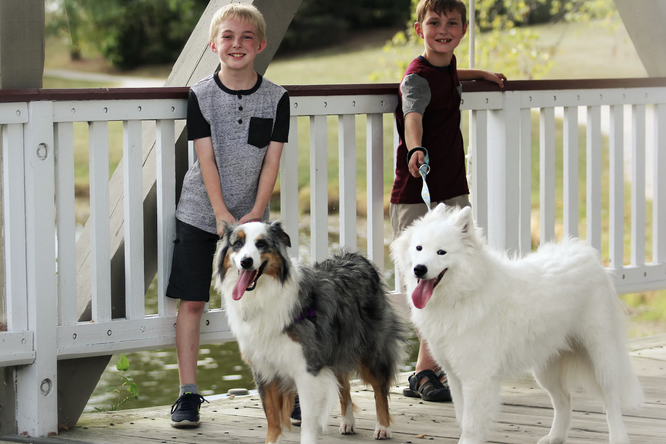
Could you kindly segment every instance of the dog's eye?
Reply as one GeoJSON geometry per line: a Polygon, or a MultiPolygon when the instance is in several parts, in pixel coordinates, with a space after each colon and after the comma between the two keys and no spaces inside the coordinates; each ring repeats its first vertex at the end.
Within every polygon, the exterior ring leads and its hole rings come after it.
{"type": "Polygon", "coordinates": [[[420,246],[416,246],[416,250],[418,251],[422,251],[422,246],[418,245],[420,246]]]}
{"type": "Polygon", "coordinates": [[[439,255],[445,255],[447,252],[443,250],[438,250],[437,253],[439,255]]]}
{"type": "Polygon", "coordinates": [[[237,249],[241,249],[243,246],[243,242],[239,240],[233,244],[233,248],[239,250],[237,249]]]}
{"type": "Polygon", "coordinates": [[[267,243],[265,240],[258,240],[255,244],[257,248],[263,248],[267,247],[268,244],[267,243]]]}

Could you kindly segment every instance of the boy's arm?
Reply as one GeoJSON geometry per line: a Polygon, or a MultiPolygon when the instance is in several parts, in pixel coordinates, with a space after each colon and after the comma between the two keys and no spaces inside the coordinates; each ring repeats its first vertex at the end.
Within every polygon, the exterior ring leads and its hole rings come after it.
{"type": "MultiPolygon", "coordinates": [[[[414,148],[422,146],[423,126],[422,122],[423,118],[422,114],[415,112],[410,112],[404,116],[405,134],[405,141],[408,152],[414,148]]],[[[419,179],[420,175],[418,169],[420,165],[424,163],[425,156],[423,151],[415,151],[409,160],[408,169],[411,175],[419,179]]]]}
{"type": "Polygon", "coordinates": [[[219,174],[217,167],[211,137],[205,137],[194,140],[194,145],[201,169],[203,181],[213,209],[216,219],[217,231],[218,235],[222,234],[225,221],[232,224],[236,222],[235,218],[228,211],[224,203],[219,174]]]}
{"type": "Polygon", "coordinates": [[[268,146],[260,174],[258,188],[254,206],[250,213],[243,216],[239,221],[241,224],[251,220],[257,219],[261,220],[268,204],[275,185],[279,170],[280,159],[284,144],[283,142],[271,141],[268,146]]]}
{"type": "Polygon", "coordinates": [[[485,80],[493,82],[497,84],[498,86],[503,87],[504,83],[507,79],[505,75],[501,73],[494,73],[486,70],[472,69],[457,69],[459,80],[463,81],[468,80],[485,80]]]}

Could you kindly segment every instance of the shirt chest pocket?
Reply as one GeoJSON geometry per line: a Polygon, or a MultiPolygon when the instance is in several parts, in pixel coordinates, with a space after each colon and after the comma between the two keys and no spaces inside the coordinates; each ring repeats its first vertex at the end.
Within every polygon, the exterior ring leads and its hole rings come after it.
{"type": "Polygon", "coordinates": [[[249,126],[248,143],[258,148],[265,148],[270,142],[273,126],[273,119],[269,118],[251,117],[249,126]]]}

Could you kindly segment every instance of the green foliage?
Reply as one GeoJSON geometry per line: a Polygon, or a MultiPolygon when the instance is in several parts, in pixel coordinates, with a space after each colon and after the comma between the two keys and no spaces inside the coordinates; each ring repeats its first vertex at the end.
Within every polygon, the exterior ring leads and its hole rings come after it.
{"type": "MultiPolygon", "coordinates": [[[[552,58],[561,39],[549,45],[541,44],[539,32],[534,28],[526,25],[547,22],[591,22],[600,23],[610,29],[612,23],[618,23],[616,11],[612,0],[596,0],[592,1],[572,0],[477,0],[475,5],[476,13],[476,24],[475,67],[503,73],[510,79],[538,79],[544,77],[552,66],[552,58]]],[[[423,42],[413,32],[413,24],[416,20],[415,11],[418,0],[412,0],[412,15],[406,26],[406,31],[398,33],[386,46],[385,51],[395,53],[412,53],[415,45],[422,46],[423,42]]],[[[459,67],[468,67],[470,55],[469,46],[470,42],[469,37],[464,39],[456,50],[459,67]]],[[[385,67],[383,75],[392,72],[394,80],[399,81],[411,58],[406,58],[395,66],[385,67]]]]}
{"type": "MultiPolygon", "coordinates": [[[[116,392],[119,396],[119,401],[110,408],[109,411],[114,411],[119,410],[122,406],[128,402],[137,400],[139,397],[138,386],[134,381],[131,375],[127,373],[130,367],[128,358],[123,353],[115,367],[120,373],[120,386],[116,388],[112,387],[108,388],[106,392],[116,392]]],[[[99,408],[94,409],[98,412],[105,411],[105,409],[99,408]]]]}
{"type": "Polygon", "coordinates": [[[279,53],[284,54],[290,51],[316,48],[333,44],[340,44],[350,32],[398,25],[404,22],[409,16],[410,0],[303,0],[280,45],[279,53]]]}
{"type": "Polygon", "coordinates": [[[84,39],[92,43],[109,62],[121,69],[130,69],[141,65],[171,63],[176,60],[207,4],[207,0],[118,0],[110,1],[88,0],[50,0],[48,30],[50,34],[57,33],[70,37],[73,47],[79,47],[79,41],[84,39]]]}

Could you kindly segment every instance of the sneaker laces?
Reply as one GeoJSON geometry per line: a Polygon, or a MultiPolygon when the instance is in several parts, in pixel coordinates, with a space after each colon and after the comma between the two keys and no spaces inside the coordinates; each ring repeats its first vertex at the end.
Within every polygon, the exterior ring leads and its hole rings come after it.
{"type": "Polygon", "coordinates": [[[194,410],[198,411],[200,406],[204,402],[208,402],[203,396],[198,393],[190,393],[188,392],[179,397],[176,402],[172,405],[171,410],[171,414],[180,409],[183,410],[194,410]]]}

